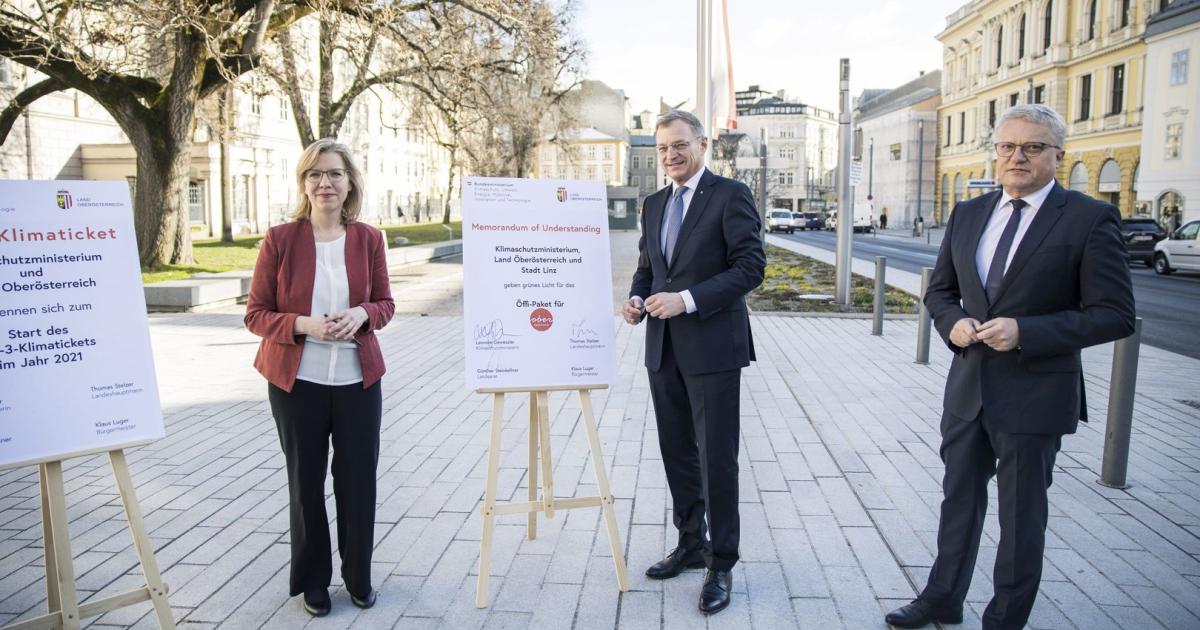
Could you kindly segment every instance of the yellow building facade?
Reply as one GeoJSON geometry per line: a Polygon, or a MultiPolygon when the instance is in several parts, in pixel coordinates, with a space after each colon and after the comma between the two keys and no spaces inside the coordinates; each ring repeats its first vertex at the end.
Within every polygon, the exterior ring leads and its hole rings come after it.
{"type": "Polygon", "coordinates": [[[938,143],[935,217],[940,224],[958,201],[983,194],[989,189],[969,188],[969,179],[993,179],[995,159],[990,142],[995,120],[1010,106],[1032,102],[1050,105],[1067,121],[1066,153],[1057,178],[1062,185],[1118,205],[1124,217],[1138,212],[1135,184],[1140,157],[1146,48],[1141,39],[1148,18],[1166,7],[1166,0],[974,0],[947,17],[947,27],[937,36],[944,49],[942,103],[938,111],[938,143]]]}

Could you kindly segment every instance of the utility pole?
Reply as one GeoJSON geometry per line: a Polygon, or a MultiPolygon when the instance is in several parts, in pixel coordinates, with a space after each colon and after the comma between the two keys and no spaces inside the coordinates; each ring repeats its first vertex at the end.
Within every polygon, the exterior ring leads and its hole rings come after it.
{"type": "Polygon", "coordinates": [[[846,305],[850,304],[852,230],[853,224],[852,191],[850,181],[850,163],[853,151],[852,146],[851,118],[849,85],[850,65],[848,57],[839,60],[839,147],[838,170],[839,174],[837,186],[838,208],[835,280],[837,302],[846,305]]]}
{"type": "Polygon", "coordinates": [[[917,188],[917,197],[916,201],[917,209],[917,223],[923,224],[922,209],[923,162],[924,144],[924,120],[918,120],[918,165],[917,188]]]}
{"type": "Polygon", "coordinates": [[[873,201],[873,148],[874,146],[873,137],[869,137],[869,154],[868,177],[868,190],[867,201],[873,201]]]}

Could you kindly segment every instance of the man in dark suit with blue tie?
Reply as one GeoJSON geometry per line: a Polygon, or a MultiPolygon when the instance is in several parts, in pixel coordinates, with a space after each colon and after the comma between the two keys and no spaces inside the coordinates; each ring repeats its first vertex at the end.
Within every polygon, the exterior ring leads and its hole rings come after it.
{"type": "Polygon", "coordinates": [[[632,325],[647,317],[645,360],[657,422],[660,447],[671,495],[679,545],[645,574],[654,580],[674,577],[688,567],[708,566],[698,606],[703,613],[716,613],[729,605],[732,569],[739,557],[738,474],[740,369],[755,359],[745,296],[762,282],[765,265],[759,218],[751,193],[745,184],[714,175],[703,166],[708,144],[701,122],[689,112],[671,111],[660,115],[656,127],[656,146],[661,166],[673,184],[649,196],[643,205],[639,261],[622,315],[632,325]]]}
{"type": "Polygon", "coordinates": [[[950,218],[924,301],[942,338],[954,353],[944,395],[941,454],[945,469],[936,556],[926,586],[916,601],[885,615],[885,622],[901,628],[920,628],[932,622],[960,623],[987,510],[989,478],[997,477],[1000,532],[994,571],[994,594],[981,619],[985,630],[1024,628],[1038,594],[1048,513],[1047,493],[1062,435],[1076,432],[1078,420],[1086,420],[1080,349],[1131,335],[1135,314],[1127,256],[1120,234],[1120,216],[1116,207],[1062,187],[1053,180],[1064,154],[1065,122],[1047,105],[1013,106],[998,119],[994,135],[997,174],[1003,189],[957,204],[950,218]]]}

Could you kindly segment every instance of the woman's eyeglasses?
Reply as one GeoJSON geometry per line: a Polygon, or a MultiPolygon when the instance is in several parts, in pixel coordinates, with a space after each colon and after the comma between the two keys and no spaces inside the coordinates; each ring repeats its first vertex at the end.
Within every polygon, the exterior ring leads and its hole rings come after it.
{"type": "Polygon", "coordinates": [[[310,169],[304,172],[304,178],[306,182],[316,184],[320,183],[323,178],[328,177],[329,181],[334,184],[342,182],[347,177],[347,171],[344,169],[332,169],[326,170],[314,169],[310,169]]]}

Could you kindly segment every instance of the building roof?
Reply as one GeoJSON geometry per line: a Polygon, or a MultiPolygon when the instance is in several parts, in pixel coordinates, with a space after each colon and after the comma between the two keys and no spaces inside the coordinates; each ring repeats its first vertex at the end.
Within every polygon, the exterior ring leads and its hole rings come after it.
{"type": "Polygon", "coordinates": [[[604,133],[592,127],[581,127],[567,130],[561,133],[561,137],[569,141],[576,142],[586,142],[617,141],[621,139],[604,133]]]}
{"type": "Polygon", "coordinates": [[[931,72],[927,72],[908,82],[892,90],[884,90],[868,99],[867,94],[875,90],[865,90],[858,104],[856,115],[858,121],[866,120],[911,106],[939,95],[941,82],[941,70],[936,70],[931,72]]]}
{"type": "Polygon", "coordinates": [[[1167,8],[1151,17],[1148,21],[1143,35],[1143,39],[1169,32],[1195,23],[1200,22],[1200,0],[1175,0],[1167,8]]]}

